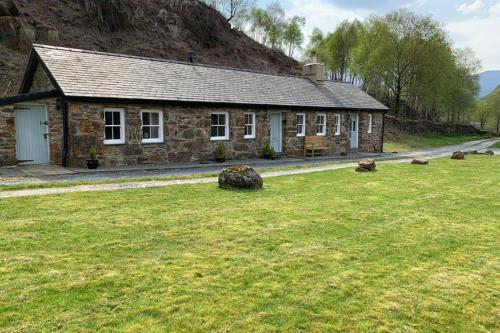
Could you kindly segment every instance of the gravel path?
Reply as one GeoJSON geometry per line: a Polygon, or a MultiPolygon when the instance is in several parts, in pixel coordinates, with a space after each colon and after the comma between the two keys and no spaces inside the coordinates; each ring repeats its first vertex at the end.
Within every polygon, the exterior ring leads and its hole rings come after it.
{"type": "MultiPolygon", "coordinates": [[[[210,177],[208,178],[202,178],[178,180],[153,181],[133,182],[114,184],[86,185],[80,185],[71,187],[38,189],[0,192],[0,199],[7,198],[60,194],[79,192],[107,191],[142,188],[167,187],[169,186],[195,184],[217,183],[217,177],[210,177]]],[[[459,150],[465,151],[470,150],[480,150],[491,146],[500,140],[479,140],[458,145],[422,150],[409,153],[381,162],[384,163],[409,163],[414,157],[431,159],[448,156],[453,152],[459,150]]],[[[262,173],[262,178],[274,177],[288,175],[293,175],[332,170],[351,168],[355,167],[358,163],[339,163],[322,166],[291,170],[286,170],[262,173]]]]}
{"type": "MultiPolygon", "coordinates": [[[[207,178],[185,179],[177,180],[155,181],[136,182],[112,184],[88,185],[81,185],[70,187],[24,190],[0,192],[0,198],[6,198],[32,196],[42,195],[61,194],[79,192],[104,191],[144,188],[165,187],[179,185],[214,183],[218,181],[218,177],[211,177],[207,178]]],[[[260,175],[264,178],[288,175],[292,175],[331,170],[355,167],[357,163],[343,163],[321,167],[317,167],[292,170],[287,170],[263,173],[260,175]]]]}

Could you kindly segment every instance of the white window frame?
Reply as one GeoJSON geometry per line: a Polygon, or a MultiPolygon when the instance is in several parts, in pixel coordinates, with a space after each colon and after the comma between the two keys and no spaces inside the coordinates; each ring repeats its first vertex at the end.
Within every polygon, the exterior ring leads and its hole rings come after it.
{"type": "Polygon", "coordinates": [[[372,114],[368,114],[368,134],[371,134],[372,132],[372,128],[373,116],[372,114]]]}
{"type": "Polygon", "coordinates": [[[144,113],[148,113],[152,114],[155,113],[159,115],[159,125],[145,125],[148,127],[158,127],[159,129],[159,138],[146,139],[142,138],[141,142],[144,143],[164,143],[163,126],[164,126],[163,121],[163,113],[161,110],[155,109],[144,109],[142,110],[141,111],[141,137],[143,134],[143,129],[145,126],[143,122],[143,115],[144,113]]]}
{"type": "Polygon", "coordinates": [[[210,113],[210,140],[213,141],[225,141],[229,140],[229,113],[227,112],[214,112],[210,113]],[[211,136],[212,126],[211,119],[212,115],[225,115],[225,136],[215,136],[217,137],[211,136]]]}
{"type": "Polygon", "coordinates": [[[244,134],[246,131],[247,126],[251,126],[252,130],[252,134],[250,135],[244,135],[244,138],[247,139],[255,139],[256,135],[256,116],[255,112],[244,112],[245,130],[244,134]],[[252,118],[252,123],[250,124],[247,123],[247,115],[250,115],[252,118]]]}
{"type": "Polygon", "coordinates": [[[324,113],[320,113],[316,115],[316,135],[319,136],[326,136],[326,125],[327,121],[326,114],[324,113]],[[323,123],[318,123],[318,119],[319,117],[323,117],[323,123]],[[319,132],[317,127],[321,125],[323,129],[323,131],[319,132]]]}
{"type": "Polygon", "coordinates": [[[339,114],[335,114],[334,117],[334,134],[335,136],[339,136],[341,133],[341,115],[339,114]]]}
{"type": "Polygon", "coordinates": [[[125,110],[122,108],[105,108],[104,110],[103,108],[104,126],[104,138],[103,143],[106,145],[112,145],[125,144],[125,110]],[[106,112],[119,112],[120,114],[120,139],[116,139],[106,140],[106,135],[105,131],[107,127],[118,127],[115,125],[106,125],[106,120],[105,116],[106,112]]]}
{"type": "Polygon", "coordinates": [[[297,137],[304,137],[306,133],[306,114],[304,113],[297,113],[297,137]],[[300,133],[298,130],[298,126],[300,125],[302,126],[302,130],[300,133]],[[298,122],[298,118],[301,117],[302,117],[303,122],[301,123],[298,122]]]}

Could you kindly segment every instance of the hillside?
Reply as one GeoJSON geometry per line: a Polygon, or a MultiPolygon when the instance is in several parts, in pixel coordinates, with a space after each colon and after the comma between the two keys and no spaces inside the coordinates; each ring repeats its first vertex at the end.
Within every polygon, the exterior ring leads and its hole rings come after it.
{"type": "Polygon", "coordinates": [[[194,54],[195,62],[268,71],[278,73],[294,73],[297,69],[297,62],[278,51],[272,50],[254,41],[243,33],[233,30],[223,17],[214,9],[196,0],[11,0],[0,0],[0,96],[16,94],[27,60],[32,43],[38,43],[95,50],[186,61],[190,51],[194,54]]]}
{"type": "Polygon", "coordinates": [[[486,71],[480,74],[480,93],[479,97],[481,98],[487,95],[492,92],[499,86],[500,86],[500,70],[496,70],[494,71],[486,71]]]}

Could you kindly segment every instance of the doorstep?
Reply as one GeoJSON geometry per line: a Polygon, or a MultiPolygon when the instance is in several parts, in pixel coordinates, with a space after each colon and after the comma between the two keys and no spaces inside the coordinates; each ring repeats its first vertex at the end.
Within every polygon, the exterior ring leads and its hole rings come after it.
{"type": "Polygon", "coordinates": [[[27,176],[32,177],[57,176],[64,175],[75,174],[76,172],[66,168],[56,165],[48,164],[42,165],[38,164],[36,165],[21,165],[16,167],[17,170],[20,171],[27,176]]]}

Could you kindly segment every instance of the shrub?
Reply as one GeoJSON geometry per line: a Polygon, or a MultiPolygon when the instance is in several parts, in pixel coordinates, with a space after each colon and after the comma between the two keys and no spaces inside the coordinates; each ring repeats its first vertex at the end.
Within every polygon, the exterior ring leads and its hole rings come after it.
{"type": "Polygon", "coordinates": [[[276,152],[274,148],[275,147],[271,147],[270,149],[270,153],[269,154],[270,158],[274,160],[276,157],[276,152]]]}
{"type": "Polygon", "coordinates": [[[216,149],[216,159],[221,160],[225,159],[225,144],[223,142],[219,142],[216,149]]]}
{"type": "Polygon", "coordinates": [[[271,155],[272,146],[271,145],[270,140],[266,140],[264,143],[263,152],[264,157],[270,157],[271,155]]]}
{"type": "Polygon", "coordinates": [[[97,151],[95,146],[92,146],[89,152],[89,156],[91,160],[96,160],[97,158],[97,151]]]}

